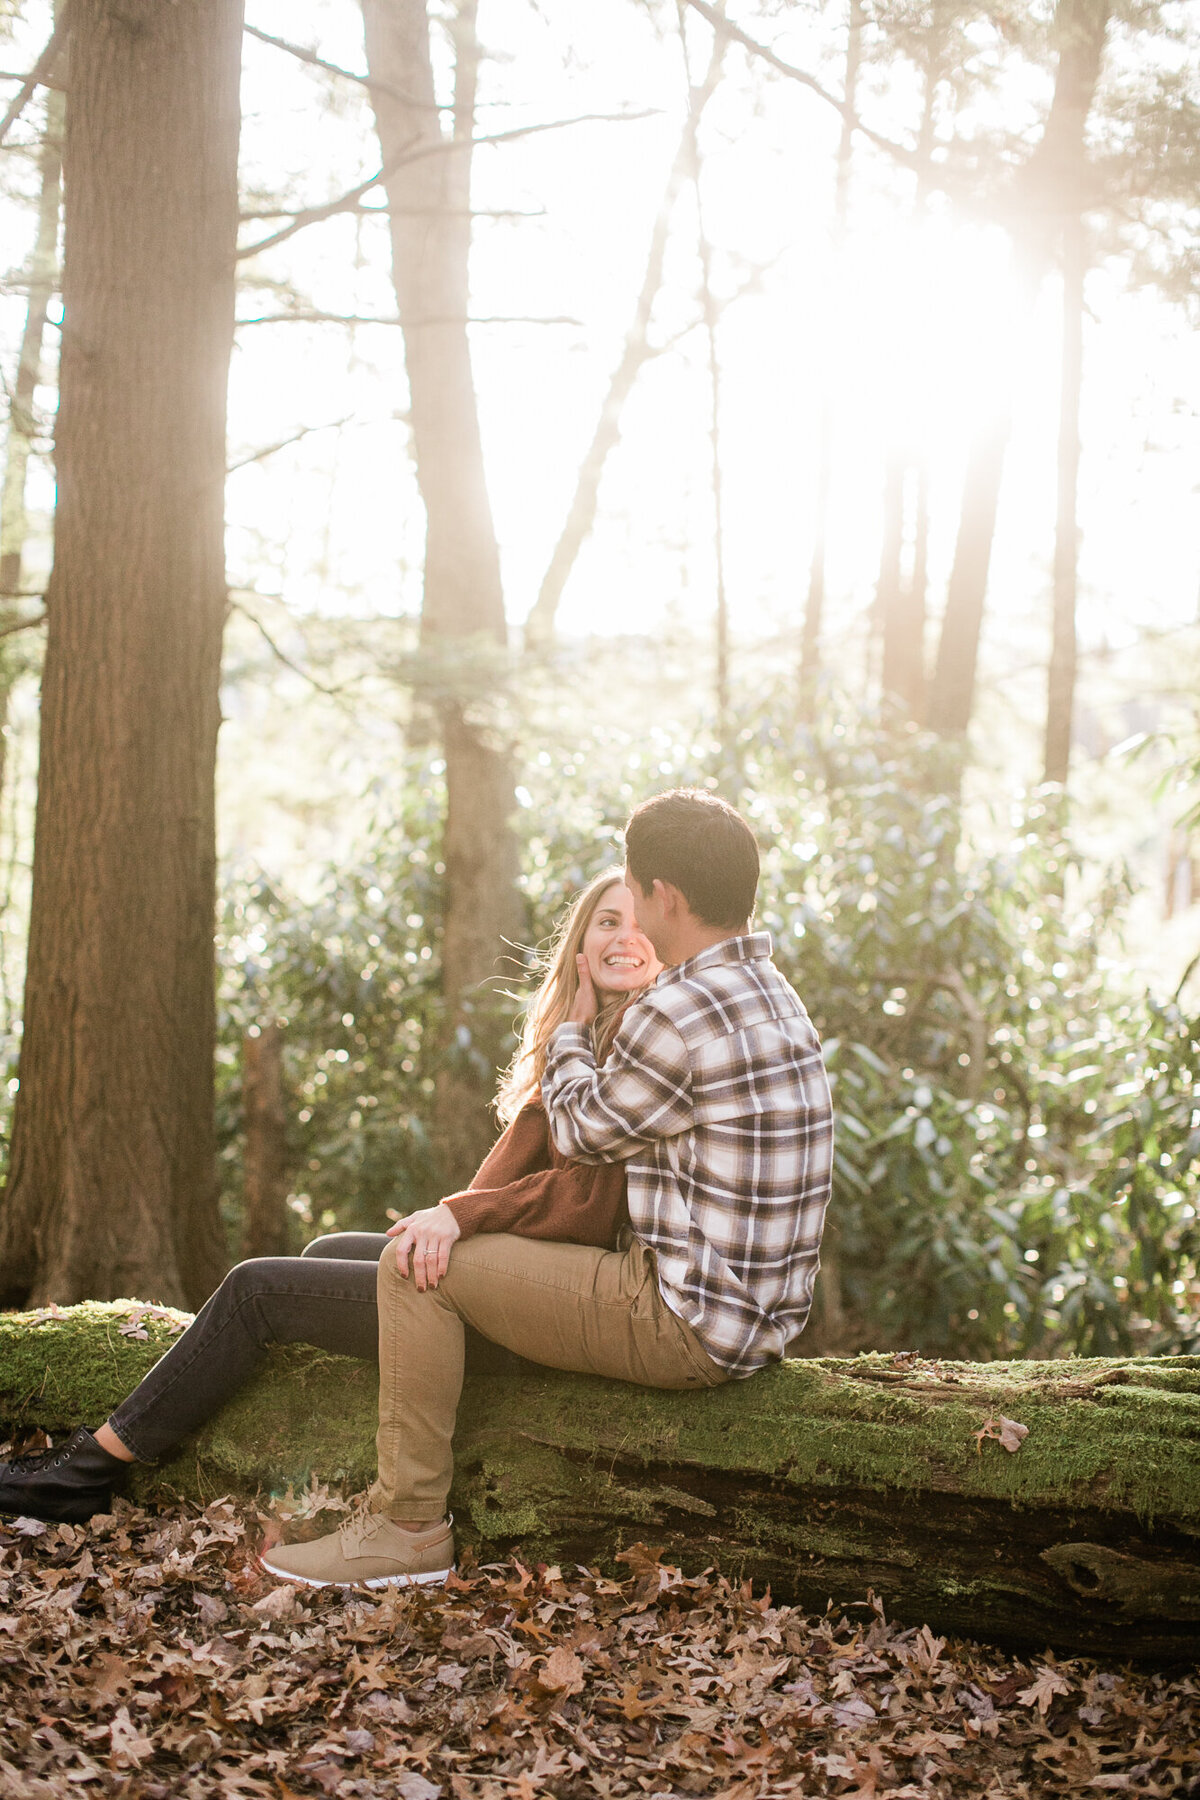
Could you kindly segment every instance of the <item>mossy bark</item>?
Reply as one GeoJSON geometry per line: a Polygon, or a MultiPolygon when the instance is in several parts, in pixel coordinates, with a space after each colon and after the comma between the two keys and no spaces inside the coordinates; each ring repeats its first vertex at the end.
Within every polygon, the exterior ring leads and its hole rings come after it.
{"type": "MultiPolygon", "coordinates": [[[[728,1575],[770,1582],[775,1596],[813,1607],[863,1603],[870,1587],[899,1618],[1015,1646],[1166,1659],[1193,1655],[1200,1640],[1200,1358],[927,1365],[884,1356],[790,1362],[707,1394],[670,1394],[539,1369],[469,1380],[460,1410],[454,1495],[460,1538],[485,1559],[512,1551],[527,1559],[607,1564],[622,1547],[641,1539],[690,1571],[716,1561],[728,1575]],[[1006,1416],[1029,1428],[1016,1453],[977,1433],[987,1419],[1006,1416]]],[[[374,1471],[375,1368],[307,1349],[278,1350],[264,1373],[166,1463],[136,1471],[134,1493],[148,1500],[172,1490],[203,1500],[227,1492],[282,1491],[310,1475],[364,1487],[374,1471]]],[[[172,1341],[168,1320],[144,1319],[145,1343],[120,1334],[133,1303],[70,1307],[60,1314],[0,1314],[0,1420],[53,1431],[102,1419],[172,1341]]]]}

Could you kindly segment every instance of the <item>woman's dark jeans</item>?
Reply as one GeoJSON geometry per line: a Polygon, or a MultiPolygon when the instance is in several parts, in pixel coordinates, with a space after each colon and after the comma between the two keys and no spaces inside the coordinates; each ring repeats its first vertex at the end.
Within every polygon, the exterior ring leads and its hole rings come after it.
{"type": "MultiPolygon", "coordinates": [[[[234,1267],[180,1338],[111,1416],[110,1427],[139,1461],[152,1461],[206,1421],[259,1370],[271,1344],[308,1343],[334,1353],[370,1360],[378,1360],[377,1263],[389,1240],[384,1233],[340,1233],[315,1240],[297,1257],[251,1259],[234,1267]]],[[[470,1362],[475,1368],[506,1366],[503,1353],[476,1334],[470,1362]]]]}

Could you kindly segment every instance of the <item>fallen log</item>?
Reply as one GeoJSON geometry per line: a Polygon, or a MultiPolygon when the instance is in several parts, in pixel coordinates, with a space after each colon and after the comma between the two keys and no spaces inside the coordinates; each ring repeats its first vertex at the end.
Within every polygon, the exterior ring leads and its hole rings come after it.
{"type": "MultiPolygon", "coordinates": [[[[689,1573],[716,1562],[727,1575],[770,1583],[774,1596],[816,1610],[865,1604],[870,1589],[898,1619],[1014,1647],[1169,1661],[1194,1656],[1200,1643],[1200,1357],[968,1364],[881,1354],[790,1362],[710,1393],[670,1394],[532,1368],[469,1379],[459,1414],[454,1505],[460,1537],[483,1561],[513,1552],[527,1561],[612,1565],[615,1554],[639,1540],[689,1573]]],[[[141,1499],[297,1490],[312,1476],[361,1488],[374,1473],[375,1367],[295,1347],[274,1352],[268,1370],[165,1463],[136,1471],[132,1492],[141,1499]]],[[[8,1432],[37,1426],[52,1433],[102,1420],[169,1344],[185,1316],[122,1302],[0,1316],[0,1419],[8,1432]]]]}

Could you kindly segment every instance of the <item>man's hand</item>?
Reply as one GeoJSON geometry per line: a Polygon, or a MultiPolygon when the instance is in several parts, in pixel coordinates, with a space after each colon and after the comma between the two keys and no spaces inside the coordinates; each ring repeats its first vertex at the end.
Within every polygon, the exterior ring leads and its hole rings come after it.
{"type": "Polygon", "coordinates": [[[449,1206],[438,1205],[416,1212],[399,1221],[388,1230],[387,1236],[397,1238],[396,1259],[401,1276],[408,1277],[408,1255],[412,1251],[412,1272],[418,1292],[436,1288],[448,1269],[451,1247],[461,1234],[459,1226],[449,1206]]]}
{"type": "Polygon", "coordinates": [[[598,1010],[598,1000],[591,973],[585,955],[579,954],[576,959],[579,985],[577,994],[568,1018],[569,1023],[584,1025],[590,1025],[595,1018],[598,1010]]]}

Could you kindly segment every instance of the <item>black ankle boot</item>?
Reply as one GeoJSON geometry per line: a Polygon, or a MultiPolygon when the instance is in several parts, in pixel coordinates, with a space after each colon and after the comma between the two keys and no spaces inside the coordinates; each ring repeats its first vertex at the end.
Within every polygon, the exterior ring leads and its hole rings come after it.
{"type": "Polygon", "coordinates": [[[58,1522],[80,1523],[109,1508],[114,1487],[120,1482],[129,1465],[100,1446],[89,1430],[80,1426],[66,1442],[50,1450],[0,1463],[0,1514],[11,1514],[58,1522]]]}

